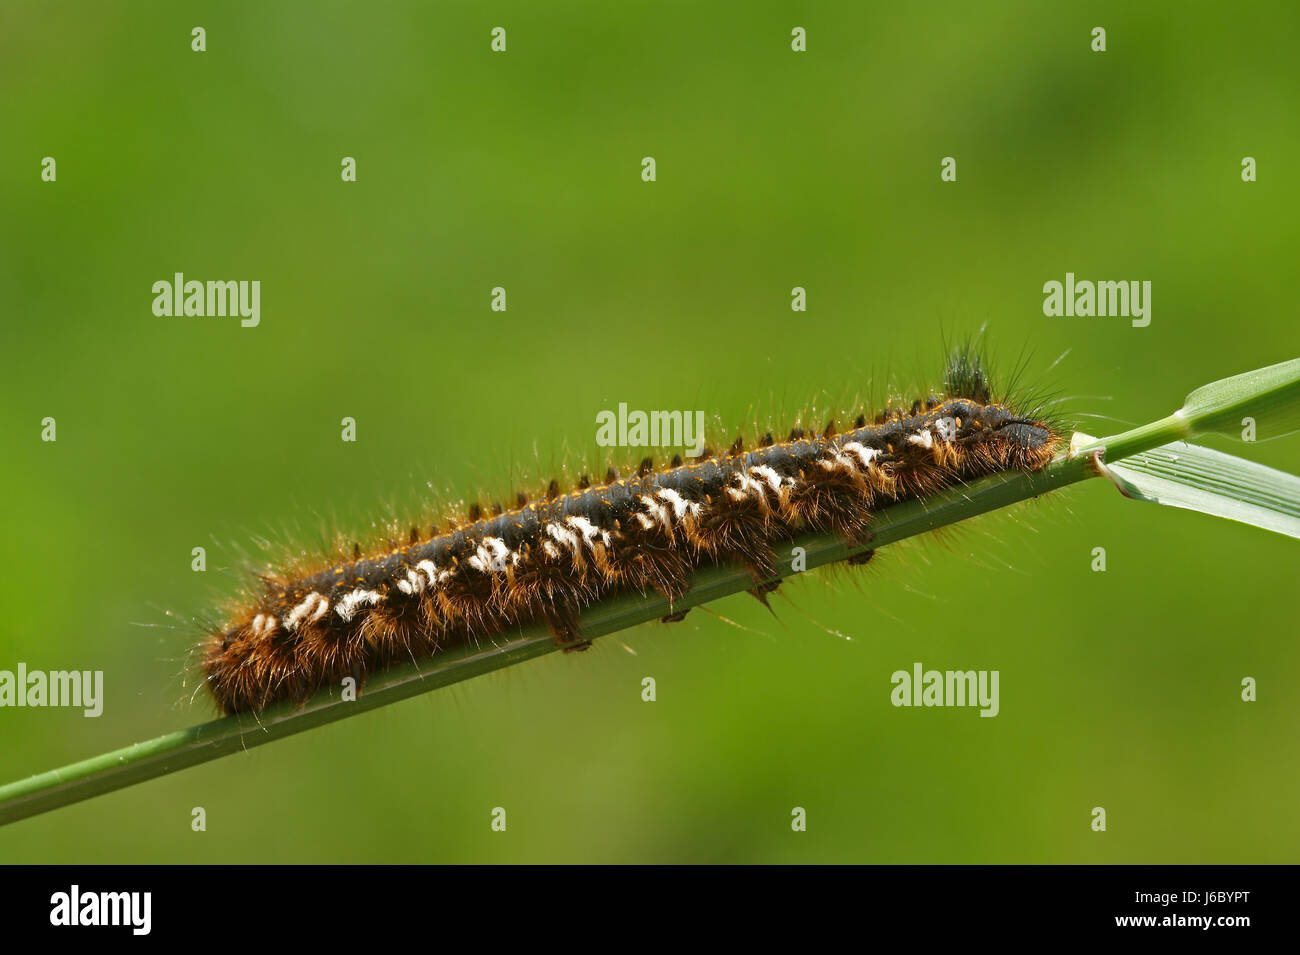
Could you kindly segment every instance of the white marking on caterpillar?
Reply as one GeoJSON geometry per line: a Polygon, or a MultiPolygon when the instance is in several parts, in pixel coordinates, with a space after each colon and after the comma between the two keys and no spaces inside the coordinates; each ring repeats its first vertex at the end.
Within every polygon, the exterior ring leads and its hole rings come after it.
{"type": "Polygon", "coordinates": [[[284,620],[285,627],[292,632],[296,630],[304,618],[310,615],[311,622],[317,620],[329,610],[329,601],[322,595],[316,592],[311,592],[301,603],[293,608],[284,620]]]}
{"type": "Polygon", "coordinates": [[[680,521],[688,512],[693,516],[697,515],[701,509],[698,503],[685,500],[677,491],[669,488],[663,488],[658,491],[658,497],[667,501],[672,505],[675,517],[680,521]]]}
{"type": "Polygon", "coordinates": [[[794,481],[790,478],[782,476],[772,468],[766,465],[761,465],[750,468],[750,473],[755,475],[765,480],[774,492],[779,493],[783,486],[793,485],[794,481]]]}
{"type": "Polygon", "coordinates": [[[867,448],[858,442],[848,442],[842,446],[842,452],[856,455],[860,462],[863,469],[869,468],[874,461],[881,453],[878,449],[867,448]]]}
{"type": "Polygon", "coordinates": [[[842,453],[831,452],[831,456],[819,459],[816,463],[824,470],[828,472],[834,471],[838,469],[842,469],[855,472],[858,468],[856,461],[851,457],[842,453]]]}
{"type": "Polygon", "coordinates": [[[652,529],[655,525],[655,521],[645,514],[637,512],[635,516],[643,529],[648,530],[652,529]]]}
{"type": "Polygon", "coordinates": [[[411,595],[422,592],[425,588],[432,588],[451,575],[448,571],[439,571],[433,562],[427,559],[418,562],[413,570],[408,570],[404,579],[397,581],[396,586],[403,594],[411,595]]]}
{"type": "Polygon", "coordinates": [[[667,507],[649,495],[640,495],[640,501],[645,504],[651,516],[662,524],[665,529],[671,530],[671,522],[667,507]]]}
{"type": "Polygon", "coordinates": [[[933,446],[933,435],[928,428],[922,430],[916,434],[908,436],[907,441],[912,444],[920,446],[926,449],[931,449],[933,446]]]}
{"type": "Polygon", "coordinates": [[[582,550],[579,536],[562,525],[555,523],[548,523],[545,528],[547,533],[559,543],[567,547],[576,555],[582,550]]]}
{"type": "Polygon", "coordinates": [[[602,543],[608,546],[610,541],[608,532],[593,525],[585,516],[570,516],[565,522],[572,527],[577,528],[588,548],[594,550],[594,539],[599,536],[602,543]]]}
{"type": "Polygon", "coordinates": [[[474,556],[469,559],[469,565],[484,573],[492,572],[497,573],[504,572],[507,566],[506,559],[510,554],[510,550],[502,539],[493,537],[487,537],[479,545],[474,556]]]}
{"type": "Polygon", "coordinates": [[[958,432],[958,427],[955,418],[949,416],[945,416],[938,419],[935,423],[935,428],[941,440],[945,442],[952,442],[957,438],[958,432]]]}
{"type": "Polygon", "coordinates": [[[428,582],[428,586],[432,587],[451,575],[445,571],[440,572],[432,561],[426,559],[421,561],[416,564],[416,568],[426,575],[428,582]]]}
{"type": "Polygon", "coordinates": [[[252,628],[255,636],[260,636],[273,632],[277,626],[278,622],[274,615],[264,614],[257,614],[252,623],[252,628]]]}
{"type": "Polygon", "coordinates": [[[552,558],[556,558],[560,556],[560,550],[551,540],[542,541],[542,546],[545,553],[552,558]]]}
{"type": "Polygon", "coordinates": [[[764,485],[743,472],[738,472],[732,475],[732,480],[738,483],[738,488],[727,488],[727,495],[733,499],[739,501],[751,496],[761,499],[765,498],[764,485]]]}
{"type": "Polygon", "coordinates": [[[337,615],[345,622],[350,621],[362,605],[375,606],[384,599],[382,594],[375,591],[357,589],[346,594],[339,600],[336,610],[337,615]]]}

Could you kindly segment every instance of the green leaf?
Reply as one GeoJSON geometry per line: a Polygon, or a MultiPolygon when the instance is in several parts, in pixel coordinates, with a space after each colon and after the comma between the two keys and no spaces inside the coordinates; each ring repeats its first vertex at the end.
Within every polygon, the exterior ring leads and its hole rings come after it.
{"type": "Polygon", "coordinates": [[[1300,358],[1217,381],[1198,388],[1188,395],[1182,408],[1177,414],[1188,422],[1191,434],[1215,432],[1239,439],[1243,428],[1242,419],[1249,416],[1255,419],[1258,437],[1262,439],[1280,436],[1300,428],[1300,358]]]}
{"type": "Polygon", "coordinates": [[[1267,440],[1300,429],[1300,358],[1216,381],[1196,389],[1188,395],[1182,408],[1168,416],[1117,435],[1099,439],[1079,434],[1071,444],[1071,455],[1090,455],[1099,451],[1106,461],[1119,461],[1174,440],[1186,440],[1205,433],[1218,433],[1238,439],[1243,437],[1243,418],[1249,417],[1255,420],[1255,440],[1267,440]]]}
{"type": "Polygon", "coordinates": [[[1230,519],[1300,539],[1300,478],[1256,463],[1211,449],[1181,442],[1176,442],[1131,456],[1107,467],[1108,475],[1126,496],[1230,519]]]}

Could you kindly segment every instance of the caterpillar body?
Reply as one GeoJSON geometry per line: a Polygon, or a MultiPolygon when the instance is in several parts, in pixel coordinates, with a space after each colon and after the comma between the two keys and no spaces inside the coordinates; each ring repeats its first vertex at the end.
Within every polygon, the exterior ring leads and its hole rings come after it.
{"type": "Polygon", "coordinates": [[[547,623],[559,644],[583,646],[577,620],[583,607],[612,593],[658,591],[671,602],[686,593],[691,573],[701,566],[735,561],[750,569],[757,583],[775,575],[775,548],[811,530],[834,533],[855,545],[870,544],[872,515],[882,507],[1006,469],[1039,470],[1052,459],[1061,441],[1052,422],[993,399],[979,357],[958,352],[949,367],[943,392],[875,416],[859,415],[849,429],[837,432],[833,423],[817,434],[794,428],[784,441],[767,435],[749,449],[740,438],[727,450],[656,468],[648,458],[628,478],[611,470],[602,484],[584,478],[567,494],[553,481],[536,501],[519,494],[512,510],[471,508],[466,523],[422,533],[413,527],[406,545],[362,553],[300,572],[264,575],[262,591],[205,639],[199,649],[207,686],[223,712],[256,711],[281,700],[301,701],[321,687],[443,650],[532,623],[547,623]]]}

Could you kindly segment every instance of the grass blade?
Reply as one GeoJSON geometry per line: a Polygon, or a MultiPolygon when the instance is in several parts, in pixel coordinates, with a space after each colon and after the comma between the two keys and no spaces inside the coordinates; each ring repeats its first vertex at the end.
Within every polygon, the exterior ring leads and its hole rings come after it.
{"type": "MultiPolygon", "coordinates": [[[[0,787],[0,821],[2,825],[266,743],[555,651],[557,647],[545,628],[531,628],[495,638],[492,642],[444,651],[429,659],[373,673],[355,702],[342,702],[334,692],[321,692],[299,707],[288,704],[271,707],[259,714],[239,714],[169,734],[0,787]]],[[[1098,475],[1087,458],[1061,458],[1040,473],[1006,472],[936,494],[923,501],[908,501],[879,511],[871,547],[878,548],[1098,475]]],[[[748,572],[736,567],[715,567],[697,573],[686,596],[671,606],[659,595],[615,597],[592,604],[580,616],[580,636],[593,639],[752,588],[755,582],[748,572]]],[[[807,570],[848,558],[854,552],[838,537],[810,535],[793,541],[782,554],[777,580],[794,575],[791,550],[802,546],[807,570]]]]}
{"type": "Polygon", "coordinates": [[[1192,435],[1213,432],[1240,438],[1243,417],[1254,417],[1260,437],[1276,437],[1300,428],[1300,358],[1292,360],[1217,381],[1197,389],[1187,396],[1183,407],[1177,414],[1189,423],[1192,435]]]}
{"type": "Polygon", "coordinates": [[[1191,510],[1248,524],[1300,539],[1300,477],[1208,448],[1177,442],[1134,455],[1108,466],[1109,475],[1125,495],[1131,498],[1191,510]]]}

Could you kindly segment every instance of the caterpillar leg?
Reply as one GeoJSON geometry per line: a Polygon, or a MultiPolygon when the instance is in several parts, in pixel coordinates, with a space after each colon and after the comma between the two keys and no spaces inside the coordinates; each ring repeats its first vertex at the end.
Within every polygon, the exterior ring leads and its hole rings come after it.
{"type": "Polygon", "coordinates": [[[760,583],[746,592],[762,603],[769,611],[773,611],[766,597],[775,591],[781,586],[782,580],[775,580],[765,583],[760,583]]]}
{"type": "Polygon", "coordinates": [[[593,643],[579,635],[577,613],[570,608],[555,607],[549,609],[545,616],[546,623],[552,634],[553,642],[565,652],[578,652],[589,649],[593,643]]]}

